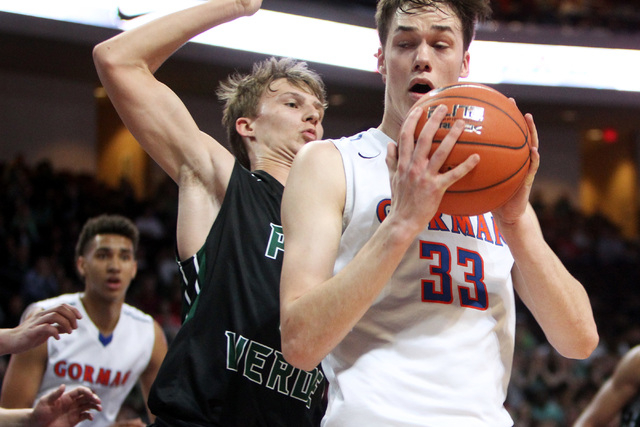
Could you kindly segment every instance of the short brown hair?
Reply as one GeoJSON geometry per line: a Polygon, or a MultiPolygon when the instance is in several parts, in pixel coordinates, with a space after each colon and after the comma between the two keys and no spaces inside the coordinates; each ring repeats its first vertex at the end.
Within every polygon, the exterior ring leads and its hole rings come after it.
{"type": "Polygon", "coordinates": [[[135,254],[139,241],[139,231],[135,224],[129,219],[123,216],[115,214],[113,215],[104,214],[99,216],[89,219],[84,225],[81,231],[76,245],[75,252],[76,259],[85,253],[88,246],[95,236],[101,234],[113,234],[123,236],[131,240],[135,254]]]}
{"type": "Polygon", "coordinates": [[[381,45],[384,49],[389,33],[391,23],[397,10],[407,14],[416,13],[425,8],[432,8],[439,9],[443,6],[449,6],[461,22],[463,34],[463,50],[467,51],[475,35],[476,24],[489,18],[491,11],[489,0],[379,0],[377,5],[376,18],[376,23],[381,45]]]}
{"type": "Polygon", "coordinates": [[[222,122],[226,129],[232,153],[243,166],[250,169],[250,163],[247,149],[242,138],[236,130],[236,120],[242,117],[255,118],[258,113],[258,105],[263,94],[270,89],[270,85],[275,81],[284,78],[290,83],[313,94],[326,107],[326,95],[324,83],[319,75],[308,68],[306,63],[288,58],[277,59],[272,57],[263,61],[254,64],[252,72],[248,74],[234,73],[225,81],[221,83],[217,91],[218,98],[224,103],[222,122]]]}

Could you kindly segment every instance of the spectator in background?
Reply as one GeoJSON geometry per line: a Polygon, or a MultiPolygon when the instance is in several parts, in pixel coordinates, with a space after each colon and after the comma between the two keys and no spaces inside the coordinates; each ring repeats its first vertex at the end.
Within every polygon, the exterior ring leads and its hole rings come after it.
{"type": "Polygon", "coordinates": [[[34,265],[28,269],[24,276],[22,291],[23,302],[27,305],[33,302],[53,297],[59,294],[59,282],[54,270],[50,256],[43,254],[38,254],[34,265]]]}

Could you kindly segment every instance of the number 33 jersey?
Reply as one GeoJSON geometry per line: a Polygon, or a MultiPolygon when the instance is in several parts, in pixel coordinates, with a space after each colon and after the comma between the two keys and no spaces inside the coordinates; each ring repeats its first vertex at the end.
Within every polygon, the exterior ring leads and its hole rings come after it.
{"type": "MultiPolygon", "coordinates": [[[[437,213],[428,226],[413,242],[390,280],[367,312],[346,337],[322,363],[331,389],[325,425],[410,426],[512,426],[513,422],[504,407],[513,355],[515,324],[515,307],[511,274],[513,258],[490,213],[474,217],[455,217],[437,213]]],[[[342,156],[346,175],[346,197],[343,221],[343,233],[334,273],[344,267],[370,238],[388,214],[391,202],[389,175],[385,161],[387,144],[392,140],[376,128],[352,137],[334,141],[342,156]]]]}

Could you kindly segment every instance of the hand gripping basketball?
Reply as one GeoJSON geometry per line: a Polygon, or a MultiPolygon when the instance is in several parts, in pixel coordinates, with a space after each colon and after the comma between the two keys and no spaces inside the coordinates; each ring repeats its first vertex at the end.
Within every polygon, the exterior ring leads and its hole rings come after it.
{"type": "Polygon", "coordinates": [[[499,92],[485,85],[474,83],[460,83],[431,91],[415,104],[423,109],[423,114],[419,121],[415,131],[416,140],[426,122],[437,106],[443,104],[447,106],[448,112],[433,140],[431,154],[435,151],[455,121],[462,118],[465,122],[465,129],[441,169],[442,173],[452,169],[474,153],[480,154],[480,162],[472,171],[448,188],[439,207],[440,212],[452,215],[476,215],[491,211],[499,207],[512,197],[521,186],[528,172],[530,160],[530,148],[531,140],[528,127],[522,114],[511,100],[499,92]]]}

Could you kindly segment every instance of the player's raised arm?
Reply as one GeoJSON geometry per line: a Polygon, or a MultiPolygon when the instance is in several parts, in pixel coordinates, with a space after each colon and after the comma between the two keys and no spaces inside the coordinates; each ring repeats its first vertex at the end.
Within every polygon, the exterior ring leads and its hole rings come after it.
{"type": "Polygon", "coordinates": [[[226,167],[223,176],[229,176],[233,157],[209,136],[201,133],[184,105],[174,92],[155,78],[153,74],[170,55],[195,36],[211,28],[239,17],[251,15],[257,11],[261,4],[261,0],[212,0],[205,3],[162,17],[105,41],[94,48],[94,60],[101,81],[124,123],[143,147],[164,170],[179,184],[184,168],[197,172],[194,178],[203,181],[218,177],[216,167],[226,167]]]}
{"type": "Polygon", "coordinates": [[[180,205],[178,223],[177,248],[182,259],[192,255],[204,244],[206,236],[202,231],[210,228],[218,213],[234,166],[235,158],[225,147],[200,130],[184,104],[172,90],[155,78],[154,73],[169,56],[195,36],[211,28],[240,17],[254,14],[260,8],[261,0],[213,0],[162,17],[120,34],[96,46],[93,53],[95,65],[104,88],[124,123],[145,150],[180,187],[180,205]]]}

